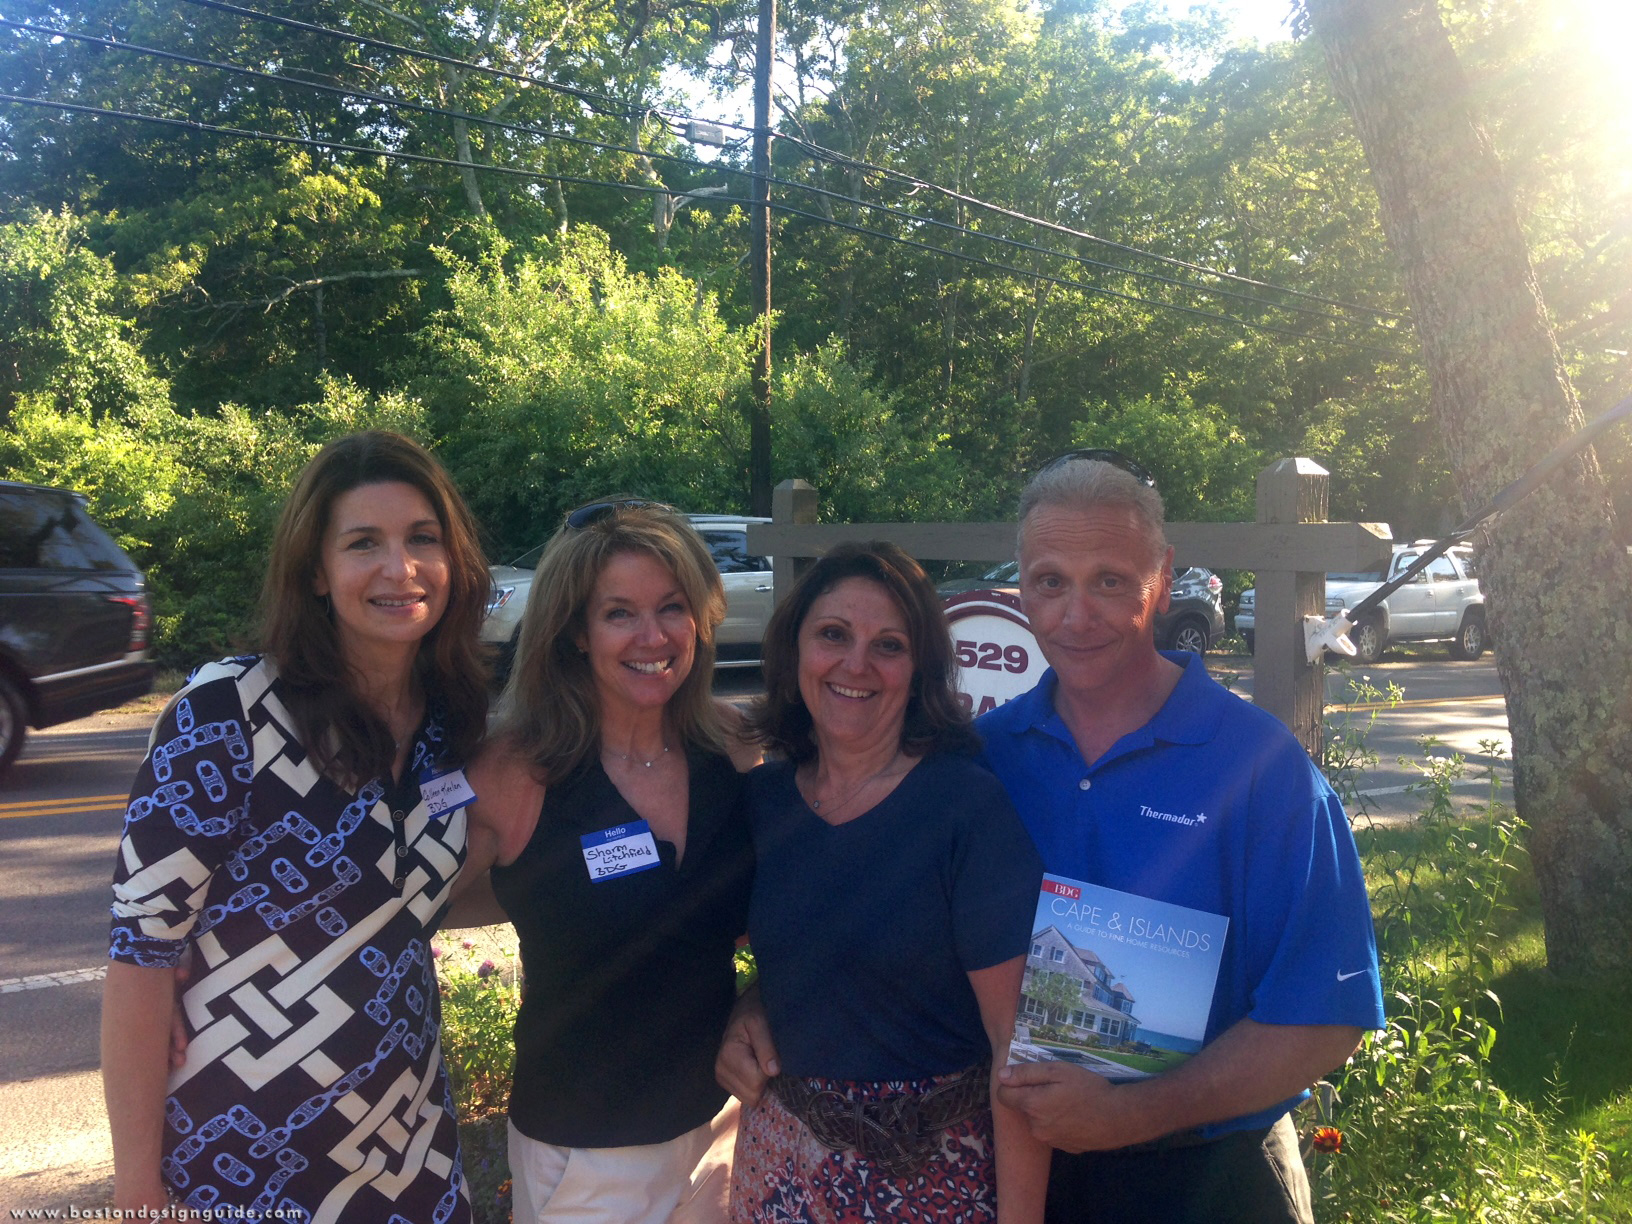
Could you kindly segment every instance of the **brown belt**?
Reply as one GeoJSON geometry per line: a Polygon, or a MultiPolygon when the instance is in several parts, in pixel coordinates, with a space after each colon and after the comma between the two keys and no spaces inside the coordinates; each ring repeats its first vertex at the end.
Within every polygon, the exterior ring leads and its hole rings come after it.
{"type": "Polygon", "coordinates": [[[834,1151],[853,1150],[896,1178],[919,1172],[940,1147],[940,1132],[974,1117],[989,1106],[989,1065],[983,1062],[920,1092],[912,1092],[880,1100],[857,1100],[838,1090],[814,1088],[807,1080],[781,1074],[769,1080],[769,1086],[786,1109],[800,1120],[820,1143],[834,1151]]]}

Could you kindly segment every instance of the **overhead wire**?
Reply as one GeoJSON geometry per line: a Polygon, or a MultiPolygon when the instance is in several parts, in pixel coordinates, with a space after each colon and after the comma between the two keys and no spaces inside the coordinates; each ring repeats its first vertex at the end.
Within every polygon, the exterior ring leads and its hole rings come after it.
{"type": "MultiPolygon", "coordinates": [[[[1220,270],[1109,239],[986,201],[900,171],[861,161],[792,134],[774,132],[774,138],[804,150],[813,157],[834,164],[881,175],[1032,226],[1217,279],[1305,299],[1366,316],[1407,320],[1408,314],[1353,303],[1220,270]]],[[[637,108],[623,102],[543,78],[426,51],[317,24],[271,14],[220,0],[185,0],[189,4],[242,16],[490,75],[567,94],[611,108],[628,118],[637,112],[707,123],[752,133],[752,126],[718,119],[707,119],[667,108],[637,108]]]]}
{"type": "MultiPolygon", "coordinates": [[[[316,148],[457,169],[474,169],[507,177],[595,186],[648,194],[672,194],[658,185],[601,180],[580,176],[470,162],[315,137],[294,136],[169,117],[0,92],[0,103],[13,103],[99,117],[143,122],[200,133],[293,146],[316,148]]],[[[773,210],[940,255],[974,265],[1064,287],[1304,341],[1316,341],[1394,357],[1409,357],[1407,352],[1370,345],[1338,337],[1320,337],[1230,315],[1120,292],[1096,285],[996,262],[947,248],[840,221],[772,201],[773,210]]],[[[705,202],[750,205],[757,203],[749,198],[714,195],[700,198],[705,202]]]]}
{"type": "MultiPolygon", "coordinates": [[[[666,117],[697,121],[699,117],[667,108],[637,107],[628,102],[544,78],[425,50],[386,40],[236,5],[223,0],[185,0],[196,6],[262,21],[288,28],[344,40],[358,45],[452,67],[476,71],[490,76],[571,96],[591,107],[626,118],[645,113],[656,113],[666,117]]],[[[753,131],[751,126],[720,120],[703,121],[746,132],[753,131]]]]}
{"type": "MultiPolygon", "coordinates": [[[[749,172],[735,167],[703,163],[689,157],[557,132],[545,128],[338,85],[212,60],[138,43],[0,18],[0,27],[56,38],[64,38],[107,49],[143,55],[266,82],[423,114],[468,121],[479,125],[605,151],[627,154],[674,163],[702,172],[744,176],[749,172]]],[[[1163,284],[1212,297],[1227,298],[1255,306],[1342,325],[1351,322],[1328,313],[1274,301],[1228,289],[1202,285],[996,234],[806,183],[770,175],[770,183],[872,211],[882,212],[917,225],[929,226],[971,238],[1163,284]]],[[[1391,335],[1395,329],[1373,323],[1391,335]]]]}
{"type": "Polygon", "coordinates": [[[814,157],[835,165],[890,177],[920,190],[928,190],[958,202],[1058,233],[1209,276],[1307,299],[1362,314],[1404,320],[1410,316],[1380,308],[1360,305],[1220,270],[1125,244],[1007,208],[900,171],[857,160],[799,137],[778,132],[777,139],[801,148],[814,157]]]}

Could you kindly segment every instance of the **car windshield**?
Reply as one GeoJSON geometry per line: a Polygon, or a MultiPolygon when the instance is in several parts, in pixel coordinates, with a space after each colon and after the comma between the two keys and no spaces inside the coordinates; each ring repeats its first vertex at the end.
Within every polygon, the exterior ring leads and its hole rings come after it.
{"type": "Polygon", "coordinates": [[[1018,579],[1018,561],[1009,561],[988,571],[982,575],[982,580],[1013,583],[1018,579]]]}
{"type": "Polygon", "coordinates": [[[545,543],[540,543],[506,564],[513,568],[531,570],[535,569],[541,557],[545,547],[545,543]]]}

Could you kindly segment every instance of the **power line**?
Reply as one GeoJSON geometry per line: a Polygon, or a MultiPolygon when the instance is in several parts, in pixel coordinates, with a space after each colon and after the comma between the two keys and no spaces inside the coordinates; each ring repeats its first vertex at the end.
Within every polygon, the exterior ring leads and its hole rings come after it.
{"type": "Polygon", "coordinates": [[[711,171],[715,168],[692,158],[561,133],[533,125],[495,119],[473,113],[338,85],[254,69],[221,61],[210,60],[132,42],[0,18],[0,27],[77,41],[109,49],[135,53],[268,82],[279,86],[303,88],[338,97],[356,99],[434,116],[463,120],[487,126],[611,152],[628,153],[682,164],[690,168],[711,171]]]}
{"type": "MultiPolygon", "coordinates": [[[[1312,301],[1362,315],[1403,320],[1409,317],[1401,313],[1352,303],[1219,270],[1108,239],[985,201],[906,173],[854,159],[794,135],[778,132],[775,137],[796,146],[818,160],[887,176],[920,189],[926,189],[965,204],[1070,237],[1218,279],[1312,301]]],[[[270,14],[228,3],[224,0],[187,0],[187,3],[402,54],[569,94],[589,103],[602,105],[627,118],[636,111],[627,104],[553,81],[433,53],[324,26],[270,14]]],[[[648,113],[691,121],[700,117],[654,107],[648,113]]],[[[726,120],[702,120],[748,133],[751,127],[726,120]]]]}
{"type": "MultiPolygon", "coordinates": [[[[457,169],[470,168],[509,177],[601,187],[651,194],[669,194],[667,188],[471,162],[312,137],[301,137],[108,108],[0,93],[0,101],[99,117],[138,121],[200,133],[300,147],[309,147],[457,169]]],[[[1094,294],[1305,341],[1317,341],[1388,356],[1410,357],[1406,351],[1380,348],[1336,337],[1320,337],[1224,314],[1119,292],[1088,283],[1021,268],[836,220],[773,202],[776,211],[952,258],[970,264],[1094,294]]],[[[717,195],[704,197],[709,202],[750,205],[755,202],[741,197],[717,195]]]]}
{"type": "Polygon", "coordinates": [[[815,158],[832,164],[890,177],[919,189],[931,190],[953,200],[1055,232],[1209,276],[1308,299],[1357,313],[1401,320],[1408,319],[1406,315],[1380,308],[1362,306],[1292,288],[1222,271],[1104,238],[994,204],[903,172],[860,161],[796,136],[782,134],[779,138],[804,150],[815,158]]]}
{"type": "Polygon", "coordinates": [[[1322,337],[1245,319],[1235,316],[1128,294],[1083,282],[1004,264],[925,243],[842,222],[814,213],[774,203],[773,208],[783,213],[807,218],[865,235],[877,237],[984,267],[1067,288],[1074,288],[1124,301],[1172,310],[1198,317],[1301,340],[1333,344],[1376,354],[1397,357],[1411,357],[1407,351],[1379,347],[1337,337],[1322,337]]]}
{"type": "MultiPolygon", "coordinates": [[[[0,18],[0,28],[69,39],[103,48],[139,54],[270,83],[280,87],[294,87],[428,115],[465,120],[480,125],[601,150],[659,159],[699,171],[743,175],[742,171],[726,166],[711,166],[683,156],[560,133],[543,128],[328,83],[258,70],[131,42],[0,18]]],[[[862,199],[809,184],[771,176],[771,183],[901,218],[914,224],[939,228],[960,235],[1184,289],[1337,324],[1349,322],[1326,312],[1272,301],[1230,289],[1205,287],[1193,282],[1094,259],[1075,252],[1059,250],[950,222],[879,202],[862,199]]],[[[1374,327],[1393,332],[1383,324],[1372,323],[1374,327]]]]}
{"type": "MultiPolygon", "coordinates": [[[[688,120],[699,118],[669,109],[635,107],[626,102],[547,79],[424,50],[331,27],[242,7],[222,0],[185,0],[190,4],[306,32],[349,41],[355,44],[452,67],[476,71],[496,78],[538,87],[575,98],[595,110],[626,118],[645,113],[688,120]]],[[[748,133],[751,128],[741,124],[717,120],[706,121],[748,133]]]]}

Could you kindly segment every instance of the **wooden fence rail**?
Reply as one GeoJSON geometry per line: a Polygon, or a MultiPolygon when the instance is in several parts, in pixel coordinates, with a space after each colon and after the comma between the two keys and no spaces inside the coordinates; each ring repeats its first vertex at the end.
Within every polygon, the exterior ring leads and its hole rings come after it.
{"type": "MultiPolygon", "coordinates": [[[[1385,524],[1326,523],[1328,473],[1310,459],[1288,458],[1271,465],[1258,475],[1256,523],[1168,523],[1167,531],[1177,564],[1254,570],[1256,574],[1256,654],[1254,668],[1254,701],[1285,721],[1312,755],[1320,752],[1324,693],[1323,664],[1306,662],[1301,618],[1324,611],[1324,577],[1327,572],[1352,572],[1374,568],[1388,557],[1391,537],[1385,524]]],[[[776,595],[783,598],[809,560],[846,540],[887,540],[922,560],[1003,561],[1015,556],[1016,525],[1012,522],[952,523],[819,523],[818,492],[804,480],[787,480],[773,493],[773,522],[749,525],[748,545],[752,554],[772,557],[776,595]]]]}

